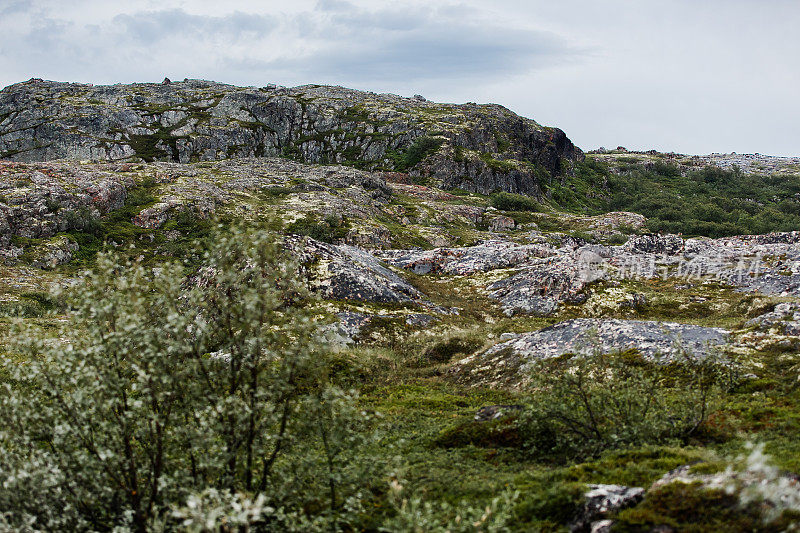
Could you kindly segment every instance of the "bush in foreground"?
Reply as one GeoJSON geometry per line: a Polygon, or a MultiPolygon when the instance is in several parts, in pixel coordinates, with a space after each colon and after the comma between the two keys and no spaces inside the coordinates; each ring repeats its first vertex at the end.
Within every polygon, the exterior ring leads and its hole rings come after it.
{"type": "Polygon", "coordinates": [[[226,509],[249,509],[241,519],[272,531],[331,529],[342,516],[357,511],[360,498],[347,481],[365,473],[352,473],[359,433],[353,430],[366,416],[356,411],[352,395],[331,385],[326,378],[326,350],[318,335],[308,294],[296,278],[297,269],[271,237],[239,229],[218,237],[197,276],[187,283],[178,264],[153,270],[104,255],[74,298],[74,318],[54,335],[20,327],[14,332],[15,356],[2,358],[0,374],[11,378],[0,386],[0,527],[53,531],[173,529],[197,523],[197,512],[204,514],[208,530],[231,530],[237,525],[226,509]]]}

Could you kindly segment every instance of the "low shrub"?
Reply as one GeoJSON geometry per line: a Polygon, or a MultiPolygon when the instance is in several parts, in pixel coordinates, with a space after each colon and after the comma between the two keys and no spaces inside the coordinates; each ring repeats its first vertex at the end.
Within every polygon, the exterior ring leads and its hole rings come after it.
{"type": "Polygon", "coordinates": [[[530,396],[528,406],[520,417],[521,430],[525,436],[527,447],[537,456],[558,458],[594,456],[605,450],[633,446],[685,442],[697,432],[721,396],[722,382],[727,378],[718,359],[709,357],[701,361],[686,352],[680,359],[666,365],[647,360],[636,351],[626,351],[622,353],[581,355],[568,354],[534,364],[531,371],[530,396]]]}
{"type": "Polygon", "coordinates": [[[534,198],[527,196],[504,192],[499,192],[491,195],[490,200],[491,205],[497,209],[505,211],[541,211],[541,204],[534,198]]]}
{"type": "Polygon", "coordinates": [[[442,340],[438,340],[426,346],[420,355],[420,362],[423,364],[440,364],[449,362],[455,355],[467,355],[472,353],[478,349],[483,345],[482,341],[476,338],[468,336],[453,336],[442,340]]]}

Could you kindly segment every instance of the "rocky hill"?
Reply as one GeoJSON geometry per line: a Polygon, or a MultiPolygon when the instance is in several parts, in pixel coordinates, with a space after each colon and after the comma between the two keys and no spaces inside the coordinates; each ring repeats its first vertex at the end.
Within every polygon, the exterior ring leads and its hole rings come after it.
{"type": "Polygon", "coordinates": [[[396,95],[368,93],[337,87],[312,85],[297,87],[240,87],[198,80],[173,83],[100,86],[35,80],[8,86],[0,92],[0,158],[18,161],[42,161],[65,158],[113,161],[136,158],[146,161],[194,162],[235,157],[283,156],[305,163],[346,163],[362,168],[409,171],[420,180],[429,180],[440,186],[487,193],[497,190],[540,196],[546,185],[564,175],[582,155],[560,129],[541,126],[498,105],[440,104],[427,101],[424,97],[404,98],[396,95]]]}

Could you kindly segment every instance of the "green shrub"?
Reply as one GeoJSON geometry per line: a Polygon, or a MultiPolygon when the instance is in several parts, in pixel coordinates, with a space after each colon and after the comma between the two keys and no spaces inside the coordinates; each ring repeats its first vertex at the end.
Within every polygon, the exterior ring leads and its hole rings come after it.
{"type": "Polygon", "coordinates": [[[455,355],[467,355],[472,353],[478,349],[483,345],[483,341],[473,337],[456,335],[445,339],[435,341],[424,348],[420,356],[420,361],[424,364],[435,364],[448,363],[455,355]]]}
{"type": "Polygon", "coordinates": [[[677,233],[715,237],[776,231],[790,231],[800,226],[800,206],[795,195],[800,191],[800,176],[774,176],[743,173],[737,169],[726,170],[712,166],[682,173],[674,164],[658,161],[648,168],[639,165],[619,166],[619,174],[608,175],[609,201],[597,211],[610,210],[630,211],[646,215],[650,231],[677,233]]]}
{"type": "Polygon", "coordinates": [[[531,396],[520,421],[528,446],[535,455],[543,457],[590,457],[609,449],[684,441],[696,433],[718,401],[724,378],[720,361],[711,356],[701,361],[688,354],[669,364],[663,365],[646,359],[633,350],[620,353],[583,355],[568,354],[536,363],[531,370],[531,396]]]}
{"type": "Polygon", "coordinates": [[[507,211],[530,211],[537,212],[541,210],[541,204],[534,198],[527,196],[505,192],[498,192],[490,196],[490,202],[492,206],[500,210],[507,211]]]}
{"type": "Polygon", "coordinates": [[[304,235],[323,242],[334,243],[344,238],[347,234],[349,230],[349,224],[344,220],[332,215],[326,216],[324,220],[320,222],[315,215],[310,215],[293,222],[287,226],[286,231],[293,234],[300,235],[304,235]]]}
{"type": "Polygon", "coordinates": [[[395,171],[404,172],[415,166],[429,155],[437,151],[444,141],[444,139],[430,136],[422,136],[414,140],[405,150],[399,151],[394,151],[388,150],[387,155],[393,163],[395,171]]]}
{"type": "Polygon", "coordinates": [[[513,413],[497,419],[488,421],[479,421],[469,420],[458,424],[444,430],[434,440],[434,445],[446,448],[456,448],[466,446],[473,446],[485,448],[522,448],[525,442],[520,430],[517,418],[513,413]]]}

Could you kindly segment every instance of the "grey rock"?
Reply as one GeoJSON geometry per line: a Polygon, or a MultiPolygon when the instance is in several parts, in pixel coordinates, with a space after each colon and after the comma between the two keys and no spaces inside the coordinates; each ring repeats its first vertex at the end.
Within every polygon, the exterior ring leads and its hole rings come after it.
{"type": "Polygon", "coordinates": [[[585,501],[576,519],[570,526],[570,532],[588,532],[607,531],[611,525],[606,517],[619,510],[637,505],[644,497],[646,489],[639,487],[628,487],[619,485],[591,484],[588,492],[584,495],[585,501]]]}
{"type": "Polygon", "coordinates": [[[716,346],[721,346],[728,342],[729,331],[723,329],[676,323],[611,319],[584,319],[567,320],[540,330],[521,335],[514,339],[494,345],[484,353],[485,358],[509,349],[529,362],[559,356],[565,353],[573,353],[590,355],[597,351],[604,353],[636,348],[644,357],[669,360],[688,352],[696,357],[704,357],[716,346]]]}
{"type": "Polygon", "coordinates": [[[389,250],[376,253],[389,264],[412,271],[418,274],[439,273],[453,275],[467,275],[497,269],[510,267],[526,263],[532,258],[548,257],[554,254],[555,250],[552,246],[539,244],[525,245],[499,240],[489,240],[475,246],[462,248],[439,248],[432,250],[389,250]]]}
{"type": "Polygon", "coordinates": [[[323,332],[327,337],[329,341],[336,345],[348,345],[355,344],[363,327],[370,323],[371,317],[365,314],[349,311],[343,311],[336,314],[338,320],[324,328],[323,332]]]}
{"type": "Polygon", "coordinates": [[[590,261],[584,262],[569,255],[547,259],[540,259],[532,265],[520,269],[518,273],[489,285],[489,296],[499,301],[505,314],[509,316],[520,313],[529,313],[545,317],[555,312],[561,303],[582,303],[586,298],[584,290],[587,285],[604,277],[603,271],[597,269],[590,261]]]}
{"type": "Polygon", "coordinates": [[[684,245],[683,239],[679,236],[670,234],[662,235],[650,234],[632,237],[622,246],[622,250],[634,253],[664,254],[669,255],[675,255],[682,252],[684,245]]]}
{"type": "Polygon", "coordinates": [[[511,414],[522,410],[524,406],[518,405],[493,405],[480,408],[476,413],[474,417],[475,421],[483,422],[502,418],[511,414]]]}
{"type": "Polygon", "coordinates": [[[79,249],[79,245],[67,237],[63,236],[59,236],[41,245],[35,250],[31,265],[37,268],[44,269],[51,269],[61,264],[69,262],[73,258],[73,254],[79,249]]]}
{"type": "Polygon", "coordinates": [[[286,238],[287,247],[298,256],[310,287],[325,299],[389,303],[395,302],[420,303],[424,302],[424,295],[393,272],[381,264],[379,260],[362,249],[346,245],[332,245],[304,237],[292,236],[286,238]]]}

